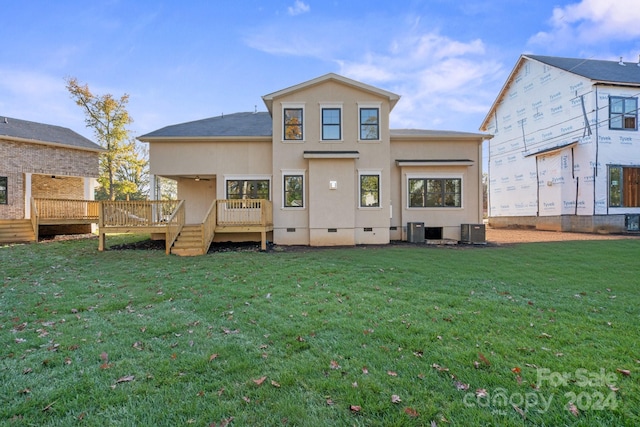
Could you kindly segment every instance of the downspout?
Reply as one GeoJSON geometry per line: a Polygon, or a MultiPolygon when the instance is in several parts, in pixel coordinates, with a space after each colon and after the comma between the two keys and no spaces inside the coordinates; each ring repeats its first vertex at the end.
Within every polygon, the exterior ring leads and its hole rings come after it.
{"type": "MultiPolygon", "coordinates": [[[[599,102],[598,87],[599,86],[595,85],[595,124],[595,149],[596,149],[593,176],[593,215],[596,216],[596,178],[598,174],[599,144],[599,102]]],[[[606,203],[607,209],[607,215],[608,213],[608,203],[606,203]]]]}
{"type": "Polygon", "coordinates": [[[576,184],[575,200],[574,215],[578,216],[577,215],[578,206],[579,192],[579,177],[575,177],[575,160],[574,149],[572,146],[571,150],[572,166],[572,178],[575,180],[576,184]]]}
{"type": "Polygon", "coordinates": [[[537,209],[536,216],[539,217],[539,210],[540,192],[539,173],[538,160],[538,156],[535,157],[536,167],[536,189],[537,199],[536,203],[537,205],[537,209]]]}

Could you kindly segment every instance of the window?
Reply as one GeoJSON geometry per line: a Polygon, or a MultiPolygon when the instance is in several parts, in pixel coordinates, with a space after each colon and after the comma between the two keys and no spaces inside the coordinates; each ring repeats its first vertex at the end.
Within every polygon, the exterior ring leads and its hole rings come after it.
{"type": "Polygon", "coordinates": [[[269,186],[269,180],[263,179],[258,180],[242,179],[232,179],[226,181],[226,185],[227,199],[264,199],[269,200],[270,191],[269,186]]]}
{"type": "Polygon", "coordinates": [[[284,108],[284,140],[303,140],[303,108],[284,108]]]}
{"type": "Polygon", "coordinates": [[[426,207],[461,207],[461,178],[410,178],[408,182],[409,200],[409,207],[417,208],[426,207]]]}
{"type": "Polygon", "coordinates": [[[0,177],[0,204],[8,204],[8,178],[6,177],[0,177]]]}
{"type": "Polygon", "coordinates": [[[379,140],[379,108],[360,108],[360,140],[379,140]]]}
{"type": "Polygon", "coordinates": [[[360,207],[380,207],[380,174],[360,174],[360,207]]]}
{"type": "Polygon", "coordinates": [[[284,175],[284,181],[283,185],[284,193],[284,200],[283,207],[293,207],[300,208],[304,207],[303,188],[304,181],[303,179],[303,175],[284,175]]]}
{"type": "Polygon", "coordinates": [[[609,207],[640,207],[640,167],[609,166],[609,207]]]}
{"type": "Polygon", "coordinates": [[[322,108],[322,140],[341,140],[341,110],[338,108],[322,108]]]}
{"type": "Polygon", "coordinates": [[[637,98],[619,97],[610,96],[609,99],[609,129],[620,129],[637,130],[637,98]]]}

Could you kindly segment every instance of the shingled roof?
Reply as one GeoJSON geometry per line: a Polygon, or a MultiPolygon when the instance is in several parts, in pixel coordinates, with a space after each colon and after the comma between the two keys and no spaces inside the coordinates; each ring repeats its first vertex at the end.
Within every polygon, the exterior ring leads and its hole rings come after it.
{"type": "Polygon", "coordinates": [[[526,57],[546,64],[587,78],[595,81],[617,83],[640,84],[640,67],[638,63],[588,59],[558,57],[534,55],[523,55],[526,57]]]}
{"type": "Polygon", "coordinates": [[[214,117],[168,126],[141,136],[137,139],[144,141],[150,138],[187,138],[210,137],[272,137],[272,119],[268,112],[241,112],[232,114],[214,117]]]}
{"type": "Polygon", "coordinates": [[[105,151],[102,147],[68,128],[53,125],[45,124],[0,116],[0,138],[19,140],[38,143],[60,145],[67,146],[71,148],[94,151],[105,151]]]}

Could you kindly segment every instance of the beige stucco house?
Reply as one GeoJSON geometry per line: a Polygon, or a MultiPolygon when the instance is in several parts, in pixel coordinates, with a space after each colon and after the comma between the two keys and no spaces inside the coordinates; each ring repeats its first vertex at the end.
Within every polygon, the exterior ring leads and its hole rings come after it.
{"type": "MultiPolygon", "coordinates": [[[[32,199],[65,199],[92,200],[99,172],[99,156],[104,150],[98,145],[67,128],[6,117],[0,117],[0,242],[21,241],[30,241],[35,239],[38,230],[34,230],[29,220],[32,218],[32,199]]],[[[68,223],[66,232],[78,232],[80,228],[91,230],[87,223],[76,227],[73,231],[68,223]]]]}
{"type": "MultiPolygon", "coordinates": [[[[482,223],[481,159],[484,134],[446,131],[389,129],[389,116],[399,99],[399,95],[331,73],[303,83],[262,96],[268,111],[230,114],[166,127],[143,135],[138,139],[149,144],[150,174],[177,180],[178,198],[185,201],[186,223],[199,224],[215,199],[266,199],[272,202],[273,227],[269,237],[275,244],[322,246],[368,244],[383,244],[407,238],[407,223],[424,223],[425,235],[430,238],[460,240],[462,224],[482,223]]],[[[255,236],[218,234],[216,240],[255,239],[255,236]]]]}

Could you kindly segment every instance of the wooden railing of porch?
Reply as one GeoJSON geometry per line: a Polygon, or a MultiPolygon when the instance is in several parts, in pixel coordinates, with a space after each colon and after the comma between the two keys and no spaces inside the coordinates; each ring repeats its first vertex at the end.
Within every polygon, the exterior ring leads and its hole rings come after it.
{"type": "Polygon", "coordinates": [[[184,225],[185,221],[184,208],[184,201],[175,200],[165,201],[155,201],[101,201],[99,212],[99,251],[104,250],[106,233],[165,233],[166,247],[167,253],[184,225]]]}
{"type": "Polygon", "coordinates": [[[100,202],[91,200],[63,199],[37,198],[32,198],[32,221],[36,220],[39,225],[81,224],[97,223],[99,218],[99,208],[100,202]]]}

